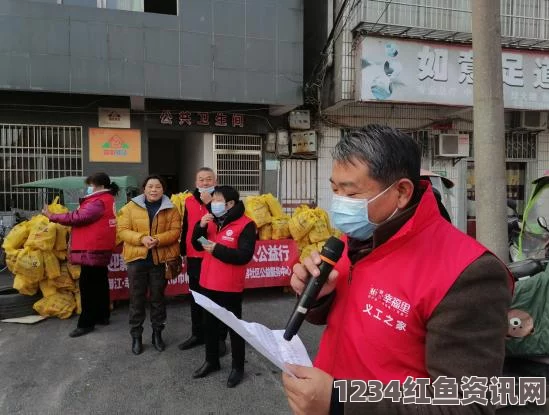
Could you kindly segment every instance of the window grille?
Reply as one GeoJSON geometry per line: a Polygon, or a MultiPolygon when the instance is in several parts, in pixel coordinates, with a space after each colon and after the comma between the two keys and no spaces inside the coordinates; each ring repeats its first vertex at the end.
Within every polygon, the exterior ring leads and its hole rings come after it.
{"type": "Polygon", "coordinates": [[[262,137],[257,135],[230,135],[214,134],[214,157],[218,184],[234,186],[243,196],[250,195],[256,195],[261,192],[262,164],[262,137]]]}
{"type": "Polygon", "coordinates": [[[43,179],[54,178],[73,175],[82,175],[82,127],[72,126],[61,126],[0,124],[0,211],[8,211],[12,209],[18,209],[28,211],[40,210],[45,202],[50,200],[54,194],[58,194],[59,190],[34,189],[13,187],[17,185],[43,179]]]}

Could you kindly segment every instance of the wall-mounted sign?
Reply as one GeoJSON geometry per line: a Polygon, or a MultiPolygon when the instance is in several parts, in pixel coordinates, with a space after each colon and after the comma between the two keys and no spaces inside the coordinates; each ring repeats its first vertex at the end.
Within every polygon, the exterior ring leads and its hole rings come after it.
{"type": "MultiPolygon", "coordinates": [[[[427,103],[461,106],[473,106],[473,52],[470,45],[453,45],[445,43],[367,37],[362,41],[357,78],[360,101],[427,103]]],[[[502,70],[505,108],[513,109],[534,110],[546,109],[549,105],[549,56],[544,52],[504,49],[502,55],[502,67],[493,70],[502,70]]]]}
{"type": "Polygon", "coordinates": [[[163,110],[160,115],[160,123],[164,125],[177,125],[186,127],[193,126],[204,126],[225,127],[244,128],[244,115],[235,113],[213,112],[200,112],[182,111],[176,112],[168,110],[163,110]]]}
{"type": "Polygon", "coordinates": [[[98,108],[99,122],[99,127],[106,128],[130,128],[130,110],[122,108],[98,108]]]}
{"type": "Polygon", "coordinates": [[[90,162],[108,162],[131,163],[137,163],[141,162],[141,131],[136,129],[115,129],[89,128],[89,148],[90,162]]]}

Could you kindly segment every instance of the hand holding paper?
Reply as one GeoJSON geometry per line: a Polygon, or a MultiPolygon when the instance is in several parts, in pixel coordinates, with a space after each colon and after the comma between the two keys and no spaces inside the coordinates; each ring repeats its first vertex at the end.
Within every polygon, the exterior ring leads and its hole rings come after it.
{"type": "Polygon", "coordinates": [[[283,339],[284,330],[272,330],[260,324],[248,322],[239,319],[232,313],[212,301],[203,295],[193,291],[191,291],[196,303],[214,315],[220,320],[236,332],[259,352],[279,368],[291,376],[294,376],[284,364],[287,363],[311,367],[312,363],[301,340],[296,334],[290,342],[283,339]]]}

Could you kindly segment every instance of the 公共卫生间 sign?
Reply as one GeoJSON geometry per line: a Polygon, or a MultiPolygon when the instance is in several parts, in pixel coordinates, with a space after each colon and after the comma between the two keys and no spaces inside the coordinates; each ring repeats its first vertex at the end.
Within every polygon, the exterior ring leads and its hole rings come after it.
{"type": "Polygon", "coordinates": [[[163,110],[160,115],[160,123],[164,125],[195,126],[208,126],[223,127],[244,128],[244,114],[217,112],[206,112],[184,111],[175,112],[170,110],[163,110]]]}

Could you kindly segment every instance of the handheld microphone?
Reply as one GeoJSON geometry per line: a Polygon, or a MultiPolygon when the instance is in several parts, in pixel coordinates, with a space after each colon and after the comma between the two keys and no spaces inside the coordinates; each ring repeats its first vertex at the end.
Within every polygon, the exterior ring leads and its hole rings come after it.
{"type": "Polygon", "coordinates": [[[330,273],[338,260],[340,259],[344,249],[344,243],[339,239],[335,237],[330,237],[325,244],[320,254],[322,261],[319,267],[320,273],[318,277],[310,276],[309,280],[306,287],[298,301],[288,322],[283,336],[285,340],[290,341],[299,329],[306,315],[310,308],[315,302],[320,290],[327,280],[330,273]]]}

